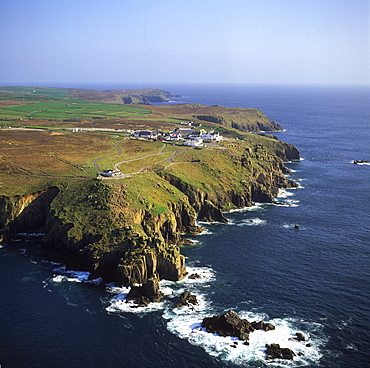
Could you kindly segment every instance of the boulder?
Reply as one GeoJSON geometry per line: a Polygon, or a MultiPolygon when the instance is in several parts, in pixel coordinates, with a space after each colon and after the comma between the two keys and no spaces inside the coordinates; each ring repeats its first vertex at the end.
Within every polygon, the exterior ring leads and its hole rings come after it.
{"type": "Polygon", "coordinates": [[[306,337],[300,332],[296,332],[294,337],[289,338],[289,340],[304,342],[306,341],[306,337]]]}
{"type": "Polygon", "coordinates": [[[193,274],[192,274],[188,277],[191,279],[200,279],[201,277],[199,274],[195,273],[193,274]]]}
{"type": "Polygon", "coordinates": [[[181,294],[176,304],[176,307],[188,306],[193,305],[198,305],[198,303],[196,295],[192,294],[188,291],[185,291],[185,292],[181,294]]]}
{"type": "Polygon", "coordinates": [[[258,322],[254,321],[250,323],[255,330],[263,330],[267,331],[271,330],[275,330],[275,326],[273,324],[264,322],[265,321],[260,321],[258,322]]]}
{"type": "Polygon", "coordinates": [[[267,348],[266,352],[267,356],[266,359],[284,359],[293,360],[293,357],[296,355],[291,349],[287,348],[281,348],[279,344],[265,344],[266,348],[267,348]]]}
{"type": "Polygon", "coordinates": [[[306,339],[304,335],[300,332],[297,332],[296,335],[296,339],[299,341],[306,341],[306,339]]]}
{"type": "Polygon", "coordinates": [[[248,344],[249,338],[249,333],[255,330],[254,329],[249,321],[245,319],[241,319],[236,312],[232,311],[221,315],[216,315],[212,317],[204,318],[202,322],[202,327],[206,328],[207,332],[216,333],[221,336],[231,336],[236,337],[248,344]]]}
{"type": "Polygon", "coordinates": [[[165,295],[160,291],[159,282],[159,278],[157,274],[155,274],[150,277],[146,283],[142,284],[142,286],[132,286],[125,300],[134,300],[136,304],[145,304],[147,299],[149,303],[150,302],[159,302],[161,298],[165,295]]]}

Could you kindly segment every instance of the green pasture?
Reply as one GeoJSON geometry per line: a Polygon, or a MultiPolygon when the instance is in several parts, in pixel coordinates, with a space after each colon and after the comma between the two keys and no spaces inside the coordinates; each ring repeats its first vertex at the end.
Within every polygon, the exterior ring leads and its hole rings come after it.
{"type": "Polygon", "coordinates": [[[35,98],[39,99],[43,97],[49,97],[47,98],[54,97],[61,98],[69,96],[72,92],[72,89],[56,88],[36,87],[14,86],[6,87],[8,86],[2,86],[0,89],[0,97],[2,98],[15,96],[19,97],[23,97],[27,99],[31,98],[35,98]]]}
{"type": "Polygon", "coordinates": [[[80,119],[91,119],[95,118],[106,119],[112,119],[124,117],[144,116],[150,114],[150,110],[123,105],[84,101],[72,99],[61,101],[37,101],[33,103],[28,103],[23,105],[0,108],[0,119],[34,119],[57,120],[80,119]]]}

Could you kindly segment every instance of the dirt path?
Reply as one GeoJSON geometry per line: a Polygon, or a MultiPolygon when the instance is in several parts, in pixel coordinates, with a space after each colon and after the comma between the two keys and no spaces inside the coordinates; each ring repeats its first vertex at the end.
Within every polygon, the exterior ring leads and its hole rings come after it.
{"type": "Polygon", "coordinates": [[[163,154],[165,153],[163,151],[166,146],[165,143],[161,148],[159,152],[158,153],[146,155],[135,159],[132,159],[119,162],[114,165],[114,169],[117,170],[119,170],[118,166],[125,163],[130,162],[141,160],[146,158],[163,154]]]}
{"type": "MultiPolygon", "coordinates": [[[[133,176],[134,175],[142,174],[152,167],[158,165],[163,164],[167,162],[169,162],[169,164],[163,168],[163,170],[167,169],[169,167],[174,164],[173,160],[176,155],[180,152],[184,150],[185,149],[180,149],[175,151],[174,151],[170,157],[154,165],[148,167],[144,167],[136,173],[122,174],[112,177],[104,177],[100,175],[99,174],[98,178],[104,180],[109,179],[107,180],[114,179],[120,179],[133,176]]],[[[166,153],[164,152],[163,152],[167,145],[165,144],[164,143],[158,153],[146,155],[138,158],[127,160],[122,161],[115,164],[114,166],[114,170],[119,171],[119,165],[130,162],[137,161],[150,157],[161,155],[166,153]]],[[[98,167],[96,161],[102,158],[104,157],[102,157],[101,157],[94,160],[96,170],[98,167]]],[[[108,155],[110,156],[103,156],[108,157],[113,155],[108,155]]],[[[122,142],[118,142],[117,144],[121,143],[122,142]]],[[[98,173],[100,173],[99,170],[98,173]]]]}
{"type": "Polygon", "coordinates": [[[103,156],[97,158],[92,160],[93,165],[94,164],[97,174],[100,174],[101,170],[99,170],[99,166],[97,162],[97,161],[101,159],[106,158],[117,155],[120,155],[122,151],[122,149],[120,146],[120,144],[126,140],[127,138],[117,142],[116,143],[114,147],[117,151],[116,153],[103,156]]]}
{"type": "MultiPolygon", "coordinates": [[[[172,162],[178,153],[188,148],[183,148],[175,151],[166,159],[148,167],[144,167],[136,173],[121,174],[113,177],[104,177],[100,175],[101,171],[99,168],[98,161],[102,159],[122,154],[122,149],[119,145],[127,139],[127,137],[113,145],[117,152],[115,153],[99,157],[92,160],[92,162],[98,175],[98,179],[107,180],[116,179],[120,179],[125,178],[144,173],[152,167],[158,165],[162,165],[168,163],[161,171],[166,169],[171,166],[177,163],[172,162]]],[[[23,167],[8,160],[5,160],[10,164],[18,169],[28,175],[41,177],[60,178],[83,179],[88,179],[88,177],[78,176],[72,176],[74,177],[66,176],[54,176],[42,171],[29,168],[23,167]]],[[[114,164],[114,169],[119,171],[119,165],[130,162],[134,161],[138,161],[149,157],[162,155],[167,153],[163,152],[167,145],[163,144],[158,153],[151,154],[143,156],[138,158],[127,160],[121,161],[114,164]]],[[[48,154],[52,158],[61,160],[62,161],[81,170],[81,168],[69,162],[66,162],[52,155],[48,154]]]]}

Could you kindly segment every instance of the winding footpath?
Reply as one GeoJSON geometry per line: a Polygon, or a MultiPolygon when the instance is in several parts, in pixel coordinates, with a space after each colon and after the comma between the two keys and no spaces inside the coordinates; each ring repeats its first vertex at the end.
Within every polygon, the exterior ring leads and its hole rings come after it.
{"type": "MultiPolygon", "coordinates": [[[[129,138],[127,138],[115,143],[114,147],[117,152],[112,154],[106,155],[93,159],[92,162],[98,175],[97,178],[103,180],[121,179],[124,178],[131,177],[134,175],[142,174],[148,171],[152,167],[159,165],[167,164],[161,171],[166,169],[171,166],[178,163],[173,162],[173,160],[177,154],[184,150],[189,148],[184,148],[174,151],[171,156],[162,161],[154,164],[148,167],[143,167],[138,171],[134,173],[121,174],[116,176],[111,177],[107,177],[100,175],[102,171],[99,167],[98,161],[102,159],[107,158],[114,156],[120,155],[122,153],[122,149],[119,145],[129,138]]],[[[51,175],[46,172],[34,169],[19,165],[9,160],[3,159],[3,160],[25,174],[32,176],[41,177],[57,178],[84,179],[88,178],[84,176],[74,176],[74,177],[66,175],[59,176],[51,175]]],[[[127,163],[142,160],[150,157],[162,155],[169,152],[163,152],[167,145],[163,144],[158,153],[151,154],[143,156],[138,158],[121,161],[114,164],[114,170],[119,171],[119,165],[127,163]]],[[[70,162],[57,157],[57,156],[47,153],[49,157],[59,160],[76,168],[82,170],[80,167],[70,162]]]]}
{"type": "MultiPolygon", "coordinates": [[[[98,179],[105,180],[120,179],[130,177],[134,175],[142,174],[146,172],[149,168],[154,166],[163,164],[168,162],[169,164],[165,166],[162,170],[164,170],[174,164],[173,160],[176,155],[180,152],[186,149],[186,148],[181,149],[174,151],[170,157],[162,161],[148,167],[144,167],[138,171],[134,173],[122,174],[115,176],[107,177],[100,175],[101,171],[99,168],[97,161],[101,159],[121,154],[122,150],[119,146],[124,140],[123,140],[116,143],[115,146],[117,153],[100,157],[93,160],[94,165],[96,170],[98,174],[98,179]]],[[[151,157],[165,154],[167,152],[163,152],[167,145],[164,143],[158,153],[151,154],[143,156],[138,158],[121,161],[114,164],[114,170],[119,172],[119,166],[126,163],[145,159],[151,157]]]]}

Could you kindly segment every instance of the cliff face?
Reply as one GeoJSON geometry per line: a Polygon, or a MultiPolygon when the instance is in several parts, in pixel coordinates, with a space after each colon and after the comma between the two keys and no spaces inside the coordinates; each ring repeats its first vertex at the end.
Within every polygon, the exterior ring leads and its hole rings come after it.
{"type": "Polygon", "coordinates": [[[19,232],[26,232],[41,228],[45,224],[51,203],[57,195],[60,190],[56,187],[50,187],[50,188],[23,196],[17,196],[9,198],[0,195],[0,230],[5,234],[15,234],[19,232]]]}
{"type": "Polygon", "coordinates": [[[239,114],[235,116],[213,115],[195,115],[194,117],[201,120],[218,124],[236,129],[242,131],[252,132],[269,131],[281,131],[282,129],[281,125],[274,121],[269,120],[268,118],[257,112],[256,114],[252,114],[249,119],[241,118],[239,114]]]}
{"type": "Polygon", "coordinates": [[[164,279],[179,280],[186,274],[185,260],[177,245],[182,232],[194,233],[198,231],[196,220],[227,222],[222,212],[233,208],[247,206],[255,202],[271,202],[278,192],[279,188],[296,186],[293,182],[285,177],[283,160],[299,158],[299,153],[294,147],[275,140],[251,135],[250,140],[229,140],[217,146],[206,149],[190,149],[179,152],[170,166],[155,172],[137,175],[123,180],[100,181],[96,180],[73,180],[26,196],[0,197],[0,232],[11,237],[18,232],[42,231],[45,235],[42,241],[42,250],[49,259],[65,263],[68,268],[90,271],[93,278],[101,277],[107,281],[114,281],[121,285],[143,284],[155,273],[164,279]]]}
{"type": "Polygon", "coordinates": [[[197,120],[200,122],[204,121],[226,127],[227,128],[233,128],[245,132],[276,131],[283,131],[282,126],[276,122],[271,120],[259,109],[251,108],[229,107],[222,107],[217,105],[207,106],[196,104],[177,104],[173,105],[164,105],[155,109],[166,114],[170,113],[172,114],[181,116],[181,119],[197,120]]]}
{"type": "MultiPolygon", "coordinates": [[[[239,141],[224,143],[222,149],[217,147],[203,153],[196,153],[199,161],[195,162],[192,156],[193,152],[185,152],[177,156],[179,161],[183,160],[188,162],[179,162],[177,166],[173,166],[159,174],[186,195],[190,204],[196,211],[200,220],[205,221],[211,221],[226,222],[223,212],[233,208],[239,208],[249,206],[254,202],[263,202],[270,203],[277,196],[279,188],[290,188],[298,185],[284,176],[285,168],[283,159],[271,153],[262,146],[257,144],[252,150],[245,142],[239,141]]],[[[286,159],[286,153],[282,150],[281,155],[286,159]]]]}
{"type": "Polygon", "coordinates": [[[89,90],[74,90],[71,96],[74,97],[88,100],[109,103],[139,104],[149,105],[153,102],[168,102],[170,97],[176,97],[172,94],[170,92],[159,89],[153,88],[147,88],[145,89],[136,89],[114,90],[101,91],[89,90]]]}

